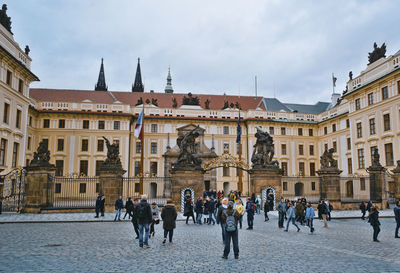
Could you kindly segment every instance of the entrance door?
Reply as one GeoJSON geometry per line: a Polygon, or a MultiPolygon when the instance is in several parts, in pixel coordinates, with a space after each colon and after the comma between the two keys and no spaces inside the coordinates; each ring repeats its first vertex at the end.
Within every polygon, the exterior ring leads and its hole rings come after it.
{"type": "Polygon", "coordinates": [[[153,183],[155,182],[151,183],[150,184],[150,198],[156,198],[157,196],[157,183],[153,183]]]}
{"type": "Polygon", "coordinates": [[[295,184],[295,196],[303,196],[304,188],[304,184],[300,182],[299,182],[295,184]]]}
{"type": "Polygon", "coordinates": [[[205,191],[208,192],[210,191],[210,182],[211,181],[208,180],[204,181],[205,187],[205,191]]]}

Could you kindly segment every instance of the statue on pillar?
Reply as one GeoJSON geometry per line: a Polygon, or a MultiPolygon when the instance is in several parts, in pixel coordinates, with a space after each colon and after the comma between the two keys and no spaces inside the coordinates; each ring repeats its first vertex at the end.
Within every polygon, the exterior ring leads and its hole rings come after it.
{"type": "Polygon", "coordinates": [[[54,165],[49,163],[50,159],[50,151],[48,150],[48,146],[44,143],[46,142],[41,141],[39,144],[39,146],[36,152],[34,152],[34,157],[31,161],[29,165],[29,168],[34,167],[54,167],[54,165]]]}
{"type": "Polygon", "coordinates": [[[400,160],[397,160],[397,164],[396,168],[391,171],[394,173],[400,173],[400,160]]]}
{"type": "Polygon", "coordinates": [[[196,130],[200,127],[198,126],[190,132],[178,134],[177,144],[180,150],[176,164],[175,162],[175,167],[190,167],[201,168],[202,161],[197,155],[198,149],[196,139],[201,134],[196,130]]]}
{"type": "Polygon", "coordinates": [[[255,135],[256,139],[256,144],[252,147],[254,147],[252,156],[251,160],[253,164],[253,168],[272,168],[270,167],[278,168],[279,164],[277,160],[273,160],[274,152],[273,138],[270,135],[270,134],[264,131],[259,127],[257,125],[257,131],[255,135]]]}
{"type": "Polygon", "coordinates": [[[103,139],[105,140],[107,148],[107,157],[103,163],[101,165],[101,170],[114,171],[116,171],[123,170],[119,155],[119,145],[116,143],[111,144],[109,140],[105,137],[103,135],[103,139]]]}
{"type": "Polygon", "coordinates": [[[370,167],[366,169],[368,170],[366,171],[384,171],[385,169],[380,163],[380,157],[379,153],[378,148],[375,148],[373,151],[372,159],[372,163],[370,167]]]}
{"type": "Polygon", "coordinates": [[[320,158],[321,169],[329,169],[329,168],[333,169],[337,169],[337,159],[336,161],[333,157],[333,154],[335,150],[332,148],[328,150],[325,150],[323,154],[320,158]]]}

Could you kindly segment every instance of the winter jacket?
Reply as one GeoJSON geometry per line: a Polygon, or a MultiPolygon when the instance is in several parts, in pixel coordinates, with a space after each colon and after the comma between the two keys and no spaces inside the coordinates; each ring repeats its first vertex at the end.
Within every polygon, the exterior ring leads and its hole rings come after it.
{"type": "Polygon", "coordinates": [[[315,215],[314,209],[310,206],[311,207],[307,207],[306,210],[305,217],[309,219],[313,219],[315,215]]]}
{"type": "MultiPolygon", "coordinates": [[[[239,213],[236,210],[232,209],[227,209],[225,210],[228,216],[229,216],[233,214],[235,219],[235,220],[236,225],[240,217],[239,213]]],[[[226,224],[226,218],[227,218],[225,214],[226,213],[222,213],[221,218],[222,223],[226,224]]]]}
{"type": "Polygon", "coordinates": [[[394,208],[394,212],[395,218],[397,222],[400,222],[400,206],[396,205],[394,208]]]}
{"type": "Polygon", "coordinates": [[[319,205],[318,208],[318,209],[321,214],[322,216],[322,214],[326,214],[327,216],[328,212],[328,208],[326,203],[323,203],[319,205]]]}
{"type": "Polygon", "coordinates": [[[237,204],[235,207],[236,211],[240,214],[238,215],[243,215],[244,213],[244,206],[241,204],[237,204]]]}
{"type": "Polygon", "coordinates": [[[95,205],[97,209],[104,208],[105,199],[104,195],[100,195],[102,196],[98,196],[96,200],[96,204],[95,205]]]}
{"type": "Polygon", "coordinates": [[[138,215],[138,224],[149,224],[152,220],[152,211],[151,207],[147,202],[147,200],[141,200],[137,207],[138,215]],[[145,212],[145,214],[143,218],[141,218],[139,216],[139,211],[143,208],[145,212]]]}
{"type": "Polygon", "coordinates": [[[296,216],[295,212],[295,208],[292,206],[290,206],[287,211],[286,214],[286,215],[288,219],[295,218],[296,216]]]}
{"type": "Polygon", "coordinates": [[[124,208],[123,207],[123,201],[121,199],[117,199],[115,203],[115,208],[116,210],[124,208]]]}
{"type": "Polygon", "coordinates": [[[222,205],[219,206],[216,219],[217,224],[223,223],[222,222],[222,217],[221,219],[222,213],[227,207],[227,206],[222,204],[222,205]]]}
{"type": "Polygon", "coordinates": [[[286,209],[287,205],[285,202],[279,202],[278,205],[277,210],[281,213],[286,213],[286,209]]]}
{"type": "Polygon", "coordinates": [[[367,205],[367,211],[370,212],[371,211],[372,203],[369,201],[367,205]]]}
{"type": "Polygon", "coordinates": [[[130,200],[128,200],[125,205],[126,211],[129,213],[133,208],[133,202],[130,200]]]}
{"type": "Polygon", "coordinates": [[[154,220],[158,220],[159,218],[159,209],[157,205],[156,204],[154,208],[152,207],[151,206],[152,218],[154,220]]]}
{"type": "Polygon", "coordinates": [[[305,214],[304,212],[305,208],[303,203],[298,202],[296,205],[295,210],[296,216],[304,216],[305,214]]]}
{"type": "Polygon", "coordinates": [[[206,215],[208,215],[209,211],[208,210],[209,201],[205,201],[204,204],[203,214],[206,215]]]}
{"type": "Polygon", "coordinates": [[[185,196],[184,211],[184,216],[193,216],[193,206],[191,200],[191,198],[186,198],[185,196]]]}
{"type": "Polygon", "coordinates": [[[254,210],[254,203],[253,201],[249,201],[248,203],[247,201],[246,207],[246,211],[249,217],[250,216],[254,216],[255,211],[254,210]]]}
{"type": "Polygon", "coordinates": [[[132,223],[137,223],[138,219],[138,205],[134,206],[136,205],[132,204],[132,209],[128,212],[131,217],[131,219],[132,223]]]}
{"type": "Polygon", "coordinates": [[[369,215],[369,222],[371,225],[372,226],[379,226],[380,224],[378,217],[379,219],[379,213],[376,209],[376,211],[372,211],[369,215]]]}
{"type": "Polygon", "coordinates": [[[163,219],[163,228],[166,230],[171,230],[176,228],[176,226],[177,212],[174,204],[168,203],[167,203],[162,210],[161,215],[162,221],[163,219]]]}
{"type": "Polygon", "coordinates": [[[270,207],[267,199],[264,204],[264,212],[269,212],[270,211],[270,207]]]}
{"type": "Polygon", "coordinates": [[[215,209],[215,204],[216,204],[215,200],[211,199],[213,200],[208,201],[207,205],[207,209],[209,213],[214,213],[215,209]]]}
{"type": "Polygon", "coordinates": [[[203,212],[203,205],[204,205],[202,200],[197,200],[195,206],[195,212],[198,213],[202,214],[203,212]]]}
{"type": "Polygon", "coordinates": [[[360,205],[360,209],[362,213],[365,213],[366,211],[365,203],[363,201],[360,205]]]}

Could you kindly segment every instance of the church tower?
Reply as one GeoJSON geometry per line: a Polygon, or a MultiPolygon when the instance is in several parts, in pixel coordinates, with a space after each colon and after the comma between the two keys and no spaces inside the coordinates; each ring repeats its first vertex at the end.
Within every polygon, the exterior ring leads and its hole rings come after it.
{"type": "Polygon", "coordinates": [[[108,88],[105,81],[105,75],[104,71],[103,58],[101,60],[101,65],[98,80],[97,84],[95,86],[95,91],[107,91],[108,89],[108,88]]]}
{"type": "Polygon", "coordinates": [[[136,71],[135,81],[133,85],[132,86],[132,92],[144,92],[144,87],[142,81],[141,75],[140,62],[140,58],[138,58],[137,70],[136,71]]]}
{"type": "Polygon", "coordinates": [[[165,89],[165,93],[170,93],[172,94],[173,92],[173,88],[171,82],[172,80],[170,72],[170,66],[168,69],[167,83],[165,89]]]}

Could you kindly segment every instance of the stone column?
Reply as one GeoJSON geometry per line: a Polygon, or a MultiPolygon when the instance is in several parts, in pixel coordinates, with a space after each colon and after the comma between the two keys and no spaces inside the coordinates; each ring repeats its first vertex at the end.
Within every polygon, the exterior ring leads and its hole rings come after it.
{"type": "Polygon", "coordinates": [[[250,172],[250,189],[249,196],[253,193],[262,196],[262,190],[267,189],[265,188],[271,187],[275,189],[275,195],[276,199],[275,202],[282,197],[282,182],[281,184],[282,176],[282,171],[277,167],[275,168],[253,168],[250,172]]]}
{"type": "Polygon", "coordinates": [[[340,178],[340,174],[342,171],[335,168],[329,168],[325,169],[321,169],[317,172],[320,178],[320,199],[327,199],[332,206],[336,209],[341,209],[341,199],[340,178]]]}
{"type": "Polygon", "coordinates": [[[33,166],[31,167],[27,167],[26,181],[25,190],[25,205],[21,212],[28,213],[40,213],[42,208],[51,207],[53,206],[54,196],[54,184],[55,168],[52,166],[33,166]]]}
{"type": "Polygon", "coordinates": [[[105,198],[105,212],[115,212],[115,202],[123,193],[123,175],[125,171],[121,169],[117,170],[104,169],[99,171],[100,187],[100,192],[104,194],[105,198]]]}
{"type": "Polygon", "coordinates": [[[174,203],[177,207],[177,210],[180,211],[181,209],[181,191],[186,188],[190,188],[194,190],[194,194],[195,198],[202,196],[205,190],[204,183],[204,175],[202,170],[196,169],[182,168],[178,168],[171,171],[172,193],[172,198],[174,203]]]}
{"type": "Polygon", "coordinates": [[[400,200],[400,160],[397,161],[397,166],[396,168],[392,170],[393,174],[394,184],[395,197],[396,201],[399,200],[400,200]]]}
{"type": "Polygon", "coordinates": [[[374,203],[378,203],[382,204],[380,209],[386,209],[387,207],[387,202],[386,191],[385,182],[386,184],[385,177],[386,170],[384,167],[380,166],[372,166],[368,168],[367,168],[370,178],[370,200],[374,203]]]}

